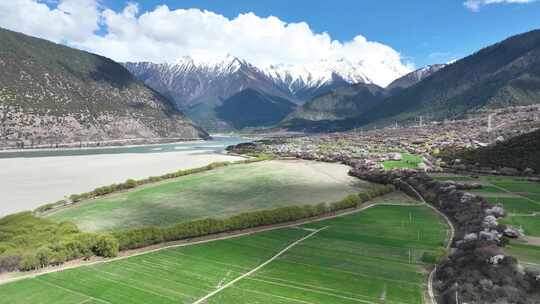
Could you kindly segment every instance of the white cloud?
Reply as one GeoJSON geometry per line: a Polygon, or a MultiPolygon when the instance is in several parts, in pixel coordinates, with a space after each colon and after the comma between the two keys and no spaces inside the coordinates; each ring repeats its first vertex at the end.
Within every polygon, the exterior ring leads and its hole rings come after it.
{"type": "Polygon", "coordinates": [[[241,14],[231,19],[217,13],[196,9],[185,9],[171,10],[164,4],[150,11],[140,12],[137,3],[128,3],[121,12],[100,7],[97,0],[60,0],[56,8],[52,8],[35,0],[11,0],[0,2],[0,26],[67,44],[101,54],[119,61],[139,61],[172,62],[184,55],[201,56],[216,56],[228,53],[245,59],[255,64],[294,64],[305,63],[323,59],[341,58],[369,63],[374,69],[391,67],[406,72],[411,68],[404,63],[399,53],[387,45],[371,41],[360,35],[349,41],[340,41],[332,39],[328,33],[315,33],[306,22],[287,23],[274,16],[264,18],[251,13],[241,14]]]}
{"type": "Polygon", "coordinates": [[[520,4],[531,3],[536,1],[538,0],[468,0],[464,2],[464,5],[471,10],[476,12],[479,11],[482,6],[493,4],[507,3],[508,4],[516,3],[520,4]]]}
{"type": "Polygon", "coordinates": [[[50,9],[46,4],[32,0],[4,0],[0,2],[0,26],[10,29],[57,42],[65,41],[74,42],[81,42],[93,35],[95,31],[99,29],[98,21],[100,14],[96,0],[60,0],[54,9],[50,9]]]}

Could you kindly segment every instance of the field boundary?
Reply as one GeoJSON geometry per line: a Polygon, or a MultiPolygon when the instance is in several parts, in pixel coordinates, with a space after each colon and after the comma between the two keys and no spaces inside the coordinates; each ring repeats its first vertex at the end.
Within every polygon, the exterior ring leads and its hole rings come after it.
{"type": "Polygon", "coordinates": [[[198,304],[202,303],[211,297],[225,289],[233,285],[244,278],[249,276],[270,263],[289,250],[293,247],[316,234],[325,229],[329,227],[327,226],[321,228],[314,231],[290,244],[275,255],[263,263],[244,274],[236,278],[228,283],[213,291],[202,297],[198,300],[191,304],[198,304]]]}
{"type": "MultiPolygon", "coordinates": [[[[339,211],[318,216],[280,224],[268,225],[239,230],[219,233],[198,237],[148,246],[140,248],[122,251],[120,256],[113,258],[108,258],[92,257],[93,261],[74,260],[63,264],[59,266],[54,266],[32,271],[27,274],[17,275],[23,272],[12,272],[0,274],[0,285],[24,279],[37,277],[42,275],[85,266],[92,266],[98,264],[112,262],[125,259],[131,257],[157,252],[163,250],[206,243],[221,240],[225,240],[277,229],[288,228],[308,223],[316,222],[357,213],[376,205],[384,205],[387,203],[377,203],[373,201],[368,201],[360,207],[346,209],[339,211]]],[[[407,206],[413,204],[401,204],[407,206]]]]}
{"type": "Polygon", "coordinates": [[[537,205],[540,205],[540,202],[539,202],[528,197],[524,195],[520,194],[520,192],[513,192],[503,187],[497,185],[491,182],[489,182],[491,186],[492,186],[505,192],[506,193],[517,195],[517,197],[519,197],[531,202],[537,205]]]}
{"type": "Polygon", "coordinates": [[[273,160],[271,159],[261,159],[254,157],[241,156],[245,159],[232,161],[213,162],[204,166],[182,169],[165,173],[157,176],[150,176],[139,179],[135,179],[129,178],[124,182],[101,186],[89,191],[81,193],[75,193],[65,196],[66,198],[59,201],[42,205],[37,207],[32,210],[33,213],[41,217],[47,217],[63,210],[89,203],[96,200],[124,193],[132,192],[148,187],[163,184],[177,180],[183,177],[212,171],[230,166],[238,165],[242,165],[273,160]],[[96,194],[94,193],[97,189],[114,186],[113,185],[120,188],[104,194],[96,194]],[[86,198],[82,198],[76,201],[71,200],[72,195],[78,196],[87,195],[91,195],[86,198]],[[129,180],[133,180],[136,184],[132,187],[122,187],[129,180]],[[186,172],[183,175],[173,176],[179,172],[186,172]],[[52,206],[51,208],[41,211],[41,209],[48,206],[52,206]],[[160,180],[150,180],[153,178],[157,178],[160,180]],[[58,203],[63,201],[66,203],[60,204],[58,203]]]}
{"type": "Polygon", "coordinates": [[[246,229],[215,234],[199,237],[154,245],[136,249],[122,251],[118,257],[105,259],[105,258],[94,257],[94,261],[88,261],[76,260],[59,265],[40,269],[27,274],[17,275],[23,272],[13,272],[0,274],[0,285],[9,283],[25,279],[38,277],[42,275],[63,271],[80,267],[91,266],[103,263],[107,263],[156,252],[163,250],[201,244],[215,241],[224,240],[245,236],[278,229],[289,228],[301,225],[349,215],[361,212],[372,207],[381,205],[396,206],[417,206],[424,205],[424,203],[378,203],[372,200],[365,203],[359,207],[346,209],[339,211],[327,214],[286,223],[262,226],[246,229]]]}
{"type": "MultiPolygon", "coordinates": [[[[426,202],[423,196],[411,185],[405,182],[417,195],[423,203],[433,210],[439,215],[446,221],[449,228],[449,232],[448,241],[445,247],[449,249],[455,234],[455,229],[452,223],[446,215],[433,206],[426,202]]],[[[437,302],[433,288],[433,279],[437,269],[437,266],[435,266],[428,276],[428,295],[432,304],[437,304],[437,302]]]]}

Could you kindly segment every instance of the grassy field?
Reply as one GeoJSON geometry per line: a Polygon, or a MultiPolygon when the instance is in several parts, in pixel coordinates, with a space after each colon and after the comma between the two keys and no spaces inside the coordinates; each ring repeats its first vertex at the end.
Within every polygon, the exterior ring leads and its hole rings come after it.
{"type": "Polygon", "coordinates": [[[526,198],[522,197],[485,197],[489,202],[494,204],[499,203],[503,204],[504,207],[507,212],[513,214],[529,214],[535,212],[540,212],[540,204],[533,202],[526,198]]]}
{"type": "Polygon", "coordinates": [[[486,179],[492,184],[499,187],[511,192],[527,194],[540,194],[540,183],[532,182],[523,180],[515,179],[504,177],[487,177],[486,179]]]}
{"type": "Polygon", "coordinates": [[[432,176],[433,179],[441,181],[475,181],[476,179],[470,176],[456,175],[436,175],[432,176]]]}
{"type": "Polygon", "coordinates": [[[502,203],[509,215],[504,219],[500,222],[517,227],[522,227],[526,235],[535,236],[540,236],[540,216],[535,214],[540,213],[540,184],[516,178],[496,176],[481,176],[478,180],[486,185],[481,189],[472,191],[486,198],[491,203],[502,203]]]}
{"type": "Polygon", "coordinates": [[[540,236],[540,215],[533,216],[540,211],[540,201],[535,200],[540,189],[540,184],[514,178],[495,176],[482,177],[483,181],[490,184],[483,189],[484,193],[480,192],[478,193],[484,196],[490,202],[494,203],[498,202],[502,203],[509,214],[506,218],[501,221],[502,223],[523,228],[526,235],[535,236],[540,236]]]}
{"type": "MultiPolygon", "coordinates": [[[[501,223],[511,225],[517,228],[522,228],[527,236],[540,237],[540,216],[535,214],[540,213],[540,184],[516,178],[496,176],[481,176],[477,179],[469,179],[459,175],[455,176],[447,175],[449,176],[433,176],[438,180],[471,181],[480,182],[485,185],[482,189],[474,190],[473,192],[487,199],[491,204],[501,203],[508,214],[506,218],[500,220],[501,223]]],[[[506,253],[515,257],[526,266],[540,269],[540,246],[522,244],[512,240],[511,244],[505,247],[506,253]]]]}
{"type": "Polygon", "coordinates": [[[278,258],[251,275],[243,278],[210,298],[207,303],[380,303],[422,303],[422,294],[425,278],[421,258],[425,252],[432,252],[442,245],[446,235],[446,228],[429,208],[422,206],[377,206],[356,214],[309,224],[296,228],[287,228],[226,240],[165,250],[113,262],[84,267],[46,275],[0,286],[0,293],[5,303],[75,303],[191,303],[261,264],[293,242],[312,232],[316,228],[326,228],[291,248],[278,258]]]}
{"type": "Polygon", "coordinates": [[[540,237],[540,215],[532,216],[527,216],[511,215],[500,222],[511,225],[515,227],[523,227],[525,235],[535,236],[536,237],[540,237]]]}
{"type": "Polygon", "coordinates": [[[385,170],[390,170],[396,168],[417,168],[418,166],[422,161],[422,157],[418,155],[414,155],[405,153],[402,153],[402,160],[397,161],[393,161],[389,160],[383,162],[383,166],[385,170]]]}
{"type": "Polygon", "coordinates": [[[520,262],[525,264],[527,266],[533,266],[533,268],[540,269],[540,246],[529,245],[516,243],[517,242],[513,242],[505,247],[505,252],[517,258],[520,262]]]}
{"type": "Polygon", "coordinates": [[[165,225],[205,217],[227,217],[238,213],[285,206],[337,201],[350,194],[359,192],[362,188],[359,181],[347,175],[348,168],[341,165],[303,161],[268,161],[249,164],[236,165],[140,187],[132,191],[120,193],[81,203],[75,206],[58,211],[48,217],[58,221],[70,220],[84,231],[99,231],[130,228],[149,225],[165,225]]]}

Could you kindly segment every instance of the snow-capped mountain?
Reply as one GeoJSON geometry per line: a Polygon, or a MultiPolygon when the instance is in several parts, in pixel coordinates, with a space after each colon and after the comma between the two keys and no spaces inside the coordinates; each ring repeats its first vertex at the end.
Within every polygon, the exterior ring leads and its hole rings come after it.
{"type": "Polygon", "coordinates": [[[249,88],[259,91],[265,94],[288,99],[297,104],[302,104],[315,96],[329,92],[336,88],[358,83],[374,84],[385,86],[393,80],[409,72],[406,68],[378,63],[377,68],[373,68],[372,63],[360,62],[354,63],[345,59],[335,60],[326,60],[300,65],[284,65],[256,66],[244,60],[231,55],[206,59],[186,56],[181,58],[176,62],[159,64],[147,62],[125,63],[126,68],[142,81],[159,92],[173,99],[179,108],[185,111],[194,121],[211,130],[229,128],[216,118],[215,107],[220,105],[225,100],[235,94],[249,88]]]}
{"type": "Polygon", "coordinates": [[[436,64],[432,65],[429,65],[411,72],[395,80],[387,86],[387,90],[404,89],[414,85],[419,82],[428,77],[434,73],[447,66],[449,64],[436,64]]]}

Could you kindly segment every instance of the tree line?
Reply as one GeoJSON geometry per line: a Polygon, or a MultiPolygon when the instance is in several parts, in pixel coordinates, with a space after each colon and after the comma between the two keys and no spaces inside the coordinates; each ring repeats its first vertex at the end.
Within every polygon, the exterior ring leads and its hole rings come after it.
{"type": "Polygon", "coordinates": [[[293,206],[242,213],[225,219],[208,218],[179,223],[168,226],[150,226],[126,230],[114,231],[110,233],[90,233],[82,232],[71,222],[57,223],[47,219],[37,217],[30,212],[16,214],[0,219],[0,272],[20,270],[25,271],[62,264],[67,261],[80,258],[87,259],[93,256],[110,257],[116,257],[121,250],[134,249],[166,242],[177,241],[219,233],[223,233],[263,226],[290,222],[333,213],[342,210],[355,208],[376,197],[394,191],[394,187],[390,185],[378,185],[357,194],[350,195],[339,201],[328,204],[324,203],[313,205],[293,206]]]}

